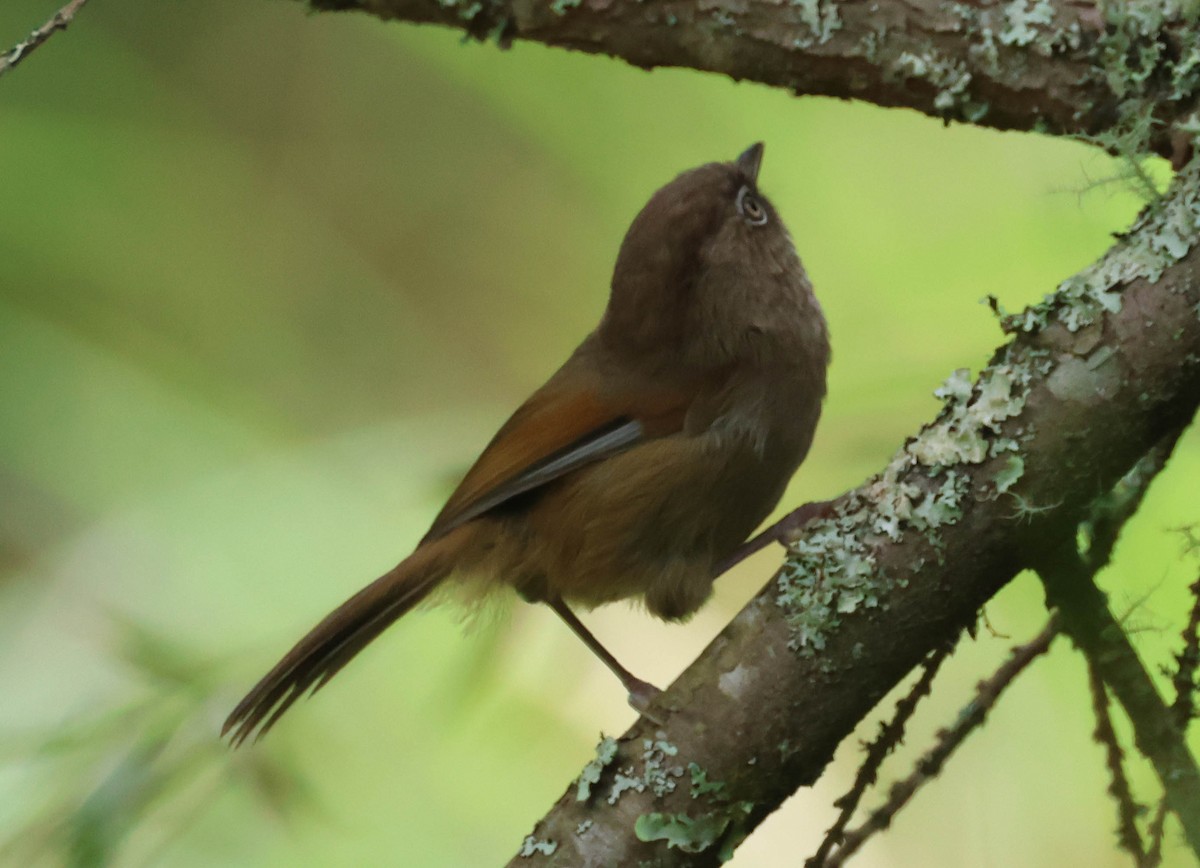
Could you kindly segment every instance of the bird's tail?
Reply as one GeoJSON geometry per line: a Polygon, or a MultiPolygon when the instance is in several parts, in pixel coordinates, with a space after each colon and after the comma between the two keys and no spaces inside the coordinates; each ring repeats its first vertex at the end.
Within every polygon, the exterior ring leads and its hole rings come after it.
{"type": "Polygon", "coordinates": [[[256,730],[260,738],[297,699],[310,689],[315,693],[360,651],[396,620],[421,602],[454,569],[473,526],[467,525],[420,546],[405,560],[350,598],[326,617],[291,649],[270,672],[266,674],[234,709],[222,727],[222,735],[231,734],[231,743],[237,747],[256,730]]]}

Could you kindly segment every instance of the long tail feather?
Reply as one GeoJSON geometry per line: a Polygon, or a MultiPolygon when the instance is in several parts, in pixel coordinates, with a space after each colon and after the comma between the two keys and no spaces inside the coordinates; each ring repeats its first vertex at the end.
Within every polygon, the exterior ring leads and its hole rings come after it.
{"type": "Polygon", "coordinates": [[[303,638],[258,683],[234,709],[222,727],[222,736],[232,733],[230,742],[237,747],[257,730],[256,738],[261,738],[306,691],[316,692],[359,652],[396,620],[421,602],[450,572],[464,541],[462,537],[473,532],[473,528],[464,526],[445,536],[422,545],[405,560],[350,598],[325,618],[303,638]]]}

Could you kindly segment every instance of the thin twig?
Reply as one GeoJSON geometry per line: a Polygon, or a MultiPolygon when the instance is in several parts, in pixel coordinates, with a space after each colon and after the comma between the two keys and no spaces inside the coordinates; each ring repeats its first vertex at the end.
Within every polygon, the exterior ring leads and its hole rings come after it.
{"type": "Polygon", "coordinates": [[[1177,656],[1177,668],[1173,680],[1176,697],[1170,710],[1177,725],[1184,729],[1195,715],[1195,676],[1200,663],[1200,577],[1188,588],[1193,596],[1193,606],[1187,623],[1182,634],[1184,648],[1177,656]]]}
{"type": "Polygon", "coordinates": [[[1164,467],[1184,429],[1180,427],[1170,431],[1136,463],[1107,494],[1093,502],[1088,515],[1080,527],[1088,541],[1085,561],[1094,574],[1108,565],[1120,531],[1141,505],[1150,484],[1164,467]]]}
{"type": "MultiPolygon", "coordinates": [[[[1184,647],[1178,655],[1176,672],[1172,680],[1176,695],[1171,707],[1171,715],[1180,731],[1185,732],[1190,721],[1195,715],[1195,678],[1197,669],[1200,664],[1200,578],[1189,587],[1193,597],[1193,604],[1189,618],[1182,634],[1184,647]]],[[[1161,863],[1163,836],[1167,809],[1165,797],[1159,803],[1148,831],[1150,846],[1148,854],[1148,864],[1157,865],[1161,863]]]]}
{"type": "Polygon", "coordinates": [[[893,786],[886,802],[861,825],[845,834],[841,847],[825,861],[826,868],[841,866],[876,832],[887,828],[896,812],[904,806],[924,783],[937,775],[949,757],[961,744],[968,735],[983,723],[988,713],[1012,681],[1038,657],[1046,652],[1059,631],[1058,618],[1055,614],[1039,634],[1026,644],[1014,648],[1009,659],[989,678],[979,683],[974,700],[964,708],[952,726],[939,732],[937,744],[918,761],[914,770],[908,777],[893,786]]]}
{"type": "Polygon", "coordinates": [[[866,747],[866,755],[856,774],[855,780],[850,790],[833,803],[841,809],[839,816],[824,838],[815,854],[806,861],[805,868],[821,868],[835,845],[841,842],[843,833],[867,788],[875,782],[879,768],[887,756],[902,742],[906,727],[921,699],[929,694],[932,682],[953,647],[946,645],[932,651],[923,662],[920,676],[906,695],[898,701],[892,719],[881,724],[879,736],[866,747]]]}
{"type": "Polygon", "coordinates": [[[1057,609],[1062,619],[1063,630],[1098,671],[1132,723],[1136,747],[1150,760],[1163,787],[1168,808],[1179,818],[1189,847],[1200,856],[1200,769],[1184,741],[1181,728],[1177,726],[1126,634],[1109,610],[1105,596],[1093,581],[1093,574],[1080,555],[1073,538],[1068,538],[1054,551],[1043,556],[1037,570],[1046,589],[1047,604],[1057,609]]]}
{"type": "Polygon", "coordinates": [[[1148,865],[1148,858],[1137,824],[1137,817],[1143,808],[1134,801],[1124,767],[1124,753],[1118,741],[1109,712],[1110,700],[1103,680],[1097,668],[1089,662],[1088,670],[1093,709],[1096,722],[1094,737],[1105,749],[1106,761],[1110,776],[1109,792],[1117,803],[1118,811],[1118,844],[1133,856],[1135,864],[1141,868],[1148,865]]]}
{"type": "Polygon", "coordinates": [[[0,76],[17,66],[29,54],[49,39],[54,32],[66,29],[87,0],[72,0],[60,9],[46,22],[35,30],[23,41],[19,43],[7,52],[0,56],[0,76]]]}

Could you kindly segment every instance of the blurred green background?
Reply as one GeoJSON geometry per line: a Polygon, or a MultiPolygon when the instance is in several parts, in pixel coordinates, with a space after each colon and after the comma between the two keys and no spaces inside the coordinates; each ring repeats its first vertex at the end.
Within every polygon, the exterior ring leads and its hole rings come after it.
{"type": "MultiPolygon", "coordinates": [[[[412,549],[458,476],[511,410],[552,371],[599,317],[619,239],[649,193],[682,169],[767,141],[762,183],[788,222],[831,323],[835,349],[828,403],[816,444],[784,505],[833,496],[863,481],[938,407],[930,393],[955,367],[980,367],[1003,337],[980,299],[992,293],[1010,310],[1031,302],[1101,253],[1141,206],[1118,163],[1079,143],[951,126],[905,111],[808,98],[686,71],[641,72],[611,60],[518,43],[506,53],[447,32],[349,15],[312,15],[284,0],[194,3],[98,0],[0,85],[0,864],[485,866],[503,863],[590,756],[600,731],[618,734],[633,720],[618,685],[549,612],[519,605],[464,632],[452,610],[409,617],[257,747],[231,754],[215,739],[220,720],[240,695],[313,621],[412,549]]],[[[1013,688],[983,730],[856,865],[1122,865],[1080,662],[1063,641],[1013,688]]],[[[1152,667],[1169,664],[1197,569],[1170,528],[1199,521],[1200,439],[1191,431],[1129,530],[1104,581],[1152,667]]],[[[721,582],[716,600],[687,626],[665,626],[626,606],[609,607],[587,618],[618,655],[643,677],[668,684],[769,575],[778,551],[761,555],[721,582]]],[[[968,699],[974,684],[1045,621],[1037,582],[1023,575],[987,609],[991,625],[953,657],[888,776],[896,776],[968,699]]],[[[815,847],[860,757],[852,738],[816,788],[801,792],[740,849],[735,866],[797,866],[815,847]]],[[[3,0],[0,43],[13,44],[53,12],[59,0],[3,0]]],[[[1150,773],[1133,770],[1140,796],[1155,796],[1150,773]]],[[[1187,861],[1173,826],[1167,859],[1187,861]]]]}

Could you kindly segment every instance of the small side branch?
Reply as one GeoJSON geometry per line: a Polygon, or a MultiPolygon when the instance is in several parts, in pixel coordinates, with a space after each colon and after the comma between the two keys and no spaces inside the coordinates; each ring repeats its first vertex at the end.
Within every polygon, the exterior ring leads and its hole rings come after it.
{"type": "MultiPolygon", "coordinates": [[[[1182,636],[1184,647],[1177,657],[1177,668],[1173,681],[1176,697],[1171,707],[1172,716],[1181,733],[1186,733],[1188,725],[1195,715],[1196,672],[1200,661],[1200,578],[1188,588],[1193,596],[1193,606],[1182,636]]],[[[1150,847],[1147,864],[1156,865],[1161,863],[1162,844],[1167,807],[1165,797],[1159,804],[1149,829],[1150,847]]]]}
{"type": "Polygon", "coordinates": [[[49,39],[55,32],[66,29],[80,9],[86,4],[87,0],[72,0],[60,9],[46,22],[35,30],[24,40],[0,56],[0,76],[14,68],[32,52],[49,39]]]}
{"type": "Polygon", "coordinates": [[[805,868],[823,868],[834,847],[841,843],[846,828],[867,788],[875,782],[880,767],[887,756],[902,742],[907,724],[922,698],[929,695],[933,680],[952,648],[948,644],[933,651],[922,664],[921,674],[910,690],[897,704],[892,719],[881,725],[879,736],[866,747],[866,756],[857,773],[851,789],[834,803],[840,810],[839,816],[824,838],[815,854],[806,861],[805,868]]]}
{"type": "Polygon", "coordinates": [[[1104,748],[1110,776],[1109,792],[1116,801],[1118,808],[1118,838],[1120,846],[1133,856],[1135,865],[1140,867],[1150,864],[1137,825],[1137,818],[1142,808],[1135,802],[1124,768],[1124,754],[1117,739],[1109,711],[1109,697],[1102,678],[1095,666],[1089,663],[1089,683],[1096,722],[1094,737],[1104,748]]]}
{"type": "Polygon", "coordinates": [[[1138,510],[1152,481],[1163,469],[1185,427],[1181,426],[1170,431],[1131,468],[1109,493],[1094,502],[1080,528],[1088,543],[1084,559],[1092,573],[1097,573],[1108,565],[1119,535],[1125,524],[1138,510]]]}
{"type": "Polygon", "coordinates": [[[895,814],[906,804],[923,784],[936,776],[953,753],[973,731],[979,727],[1011,682],[1038,657],[1046,653],[1059,631],[1057,616],[1053,616],[1041,632],[1029,642],[1013,649],[1011,657],[991,677],[979,683],[975,699],[960,714],[955,724],[939,733],[937,744],[917,762],[915,769],[908,777],[893,786],[886,802],[859,827],[845,834],[841,847],[823,863],[826,868],[841,866],[875,833],[887,828],[895,814]]]}
{"type": "Polygon", "coordinates": [[[1183,738],[1180,728],[1162,700],[1124,631],[1109,611],[1105,596],[1092,580],[1093,574],[1078,552],[1074,539],[1068,539],[1037,568],[1046,589],[1048,604],[1057,609],[1062,619],[1063,629],[1095,668],[1125,710],[1133,725],[1135,745],[1151,762],[1164,789],[1166,805],[1180,819],[1189,847],[1200,855],[1200,771],[1183,738]]]}

